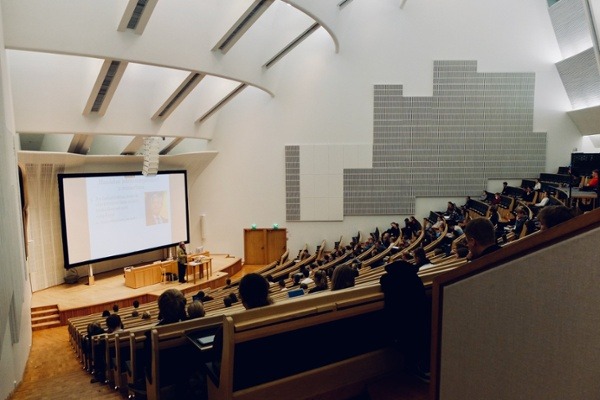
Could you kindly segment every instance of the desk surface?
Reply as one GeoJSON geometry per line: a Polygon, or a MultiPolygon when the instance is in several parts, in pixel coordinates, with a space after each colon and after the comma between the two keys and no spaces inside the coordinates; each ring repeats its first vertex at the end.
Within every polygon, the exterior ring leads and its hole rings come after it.
{"type": "MultiPolygon", "coordinates": [[[[594,191],[585,191],[578,188],[572,188],[570,194],[571,198],[597,198],[597,193],[594,191]]],[[[569,195],[569,189],[567,188],[558,188],[566,194],[569,195]]]]}

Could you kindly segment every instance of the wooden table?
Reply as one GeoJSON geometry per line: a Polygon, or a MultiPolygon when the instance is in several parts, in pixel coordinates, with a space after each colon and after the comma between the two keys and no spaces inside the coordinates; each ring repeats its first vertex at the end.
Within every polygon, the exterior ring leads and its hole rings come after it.
{"type": "MultiPolygon", "coordinates": [[[[203,266],[208,279],[212,274],[212,258],[208,257],[202,257],[196,260],[189,261],[187,265],[189,270],[190,265],[192,267],[193,279],[194,285],[196,282],[196,267],[198,267],[198,277],[204,276],[203,266]]],[[[186,271],[186,276],[190,274],[186,271]]]]}
{"type": "Polygon", "coordinates": [[[155,284],[160,283],[163,279],[161,268],[164,268],[166,272],[172,272],[176,270],[176,263],[173,259],[161,262],[156,262],[151,264],[134,267],[130,267],[124,268],[125,282],[125,286],[132,288],[138,288],[155,284]]]}

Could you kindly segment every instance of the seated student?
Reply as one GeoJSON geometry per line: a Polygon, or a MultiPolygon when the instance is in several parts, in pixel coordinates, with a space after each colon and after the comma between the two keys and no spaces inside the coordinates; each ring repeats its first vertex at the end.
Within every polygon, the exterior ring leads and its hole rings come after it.
{"type": "Polygon", "coordinates": [[[418,271],[424,270],[435,266],[431,263],[431,262],[426,255],[425,250],[421,247],[416,249],[415,249],[413,253],[415,266],[416,266],[418,271]]]}
{"type": "Polygon", "coordinates": [[[535,179],[535,183],[533,189],[535,191],[540,191],[542,189],[542,185],[539,179],[535,179]]]}
{"type": "Polygon", "coordinates": [[[328,288],[328,284],[327,275],[324,271],[320,270],[315,273],[314,277],[315,281],[315,286],[308,291],[308,293],[313,293],[325,290],[329,289],[328,288]]]}
{"type": "Polygon", "coordinates": [[[515,235],[515,238],[519,238],[523,229],[525,225],[528,220],[528,217],[523,207],[517,207],[516,212],[516,216],[514,225],[511,228],[515,235]]]}
{"type": "Polygon", "coordinates": [[[203,303],[207,302],[208,301],[213,300],[213,297],[206,295],[204,291],[200,290],[197,294],[192,296],[193,301],[194,300],[197,300],[203,303]]]}
{"type": "MultiPolygon", "coordinates": [[[[100,334],[106,333],[104,329],[100,325],[98,322],[94,322],[87,325],[87,334],[86,339],[83,343],[83,350],[87,357],[91,359],[92,351],[92,337],[100,334]]],[[[99,359],[94,361],[94,366],[93,377],[90,381],[90,383],[95,383],[99,382],[103,383],[105,380],[105,366],[104,357],[99,357],[99,359]]],[[[98,351],[98,353],[102,353],[102,351],[98,351]]]]}
{"type": "Polygon", "coordinates": [[[464,231],[467,241],[467,245],[469,249],[469,254],[468,259],[473,260],[497,250],[500,249],[496,242],[495,228],[489,220],[485,218],[477,218],[470,221],[466,226],[464,231]]]}
{"type": "Polygon", "coordinates": [[[246,274],[240,281],[239,286],[239,293],[242,303],[246,309],[251,309],[266,306],[272,304],[273,302],[269,295],[269,285],[266,279],[262,275],[255,273],[246,274]]]}
{"type": "Polygon", "coordinates": [[[300,282],[300,284],[304,284],[306,285],[310,284],[314,282],[313,280],[310,276],[310,271],[306,269],[305,269],[303,273],[303,278],[300,282]]]}
{"type": "Polygon", "coordinates": [[[157,301],[159,310],[159,321],[157,325],[164,325],[186,320],[187,316],[185,308],[186,304],[186,299],[182,292],[177,289],[168,289],[160,295],[157,301]]]}
{"type": "Polygon", "coordinates": [[[442,216],[438,216],[437,222],[431,226],[436,238],[440,236],[441,232],[446,228],[446,224],[443,217],[442,216]]]}
{"type": "Polygon", "coordinates": [[[282,278],[278,280],[278,285],[280,289],[280,291],[286,291],[287,289],[286,285],[285,280],[286,279],[282,278]]]}
{"type": "Polygon", "coordinates": [[[333,291],[340,290],[354,286],[355,284],[356,271],[348,265],[340,265],[333,271],[333,275],[331,280],[332,284],[331,290],[333,291]]]}
{"type": "Polygon", "coordinates": [[[110,314],[106,319],[107,333],[111,333],[121,331],[124,329],[124,325],[122,323],[120,316],[117,314],[110,314]]]}
{"type": "Polygon", "coordinates": [[[548,205],[550,198],[549,200],[549,195],[546,191],[542,191],[540,192],[541,200],[537,203],[535,204],[530,206],[530,208],[534,215],[538,215],[537,214],[540,210],[542,208],[548,205]]]}
{"type": "MultiPolygon", "coordinates": [[[[397,237],[400,235],[400,231],[399,224],[396,222],[391,222],[390,226],[392,226],[385,232],[387,233],[391,236],[397,237]]],[[[408,219],[405,219],[405,225],[407,225],[408,219]]]]}
{"type": "Polygon", "coordinates": [[[138,309],[140,304],[138,300],[134,300],[133,303],[133,305],[134,309],[132,313],[132,317],[136,317],[139,316],[139,313],[138,309]]]}
{"type": "Polygon", "coordinates": [[[599,172],[598,169],[596,169],[592,171],[592,177],[588,182],[587,184],[582,186],[581,189],[589,191],[594,190],[598,187],[598,176],[599,172]]]}
{"type": "Polygon", "coordinates": [[[538,219],[540,223],[540,230],[545,230],[553,227],[557,225],[573,218],[574,216],[573,212],[568,207],[561,205],[557,206],[548,206],[544,208],[540,211],[538,215],[538,219]]]}
{"type": "Polygon", "coordinates": [[[492,205],[497,205],[501,204],[501,200],[500,193],[495,193],[493,198],[491,202],[492,205]]]}
{"type": "Polygon", "coordinates": [[[502,195],[508,195],[508,184],[507,182],[503,182],[503,188],[501,192],[502,195]]]}
{"type": "Polygon", "coordinates": [[[413,235],[418,236],[422,228],[422,226],[420,222],[413,216],[411,216],[409,221],[411,230],[412,230],[413,234],[413,235]]]}
{"type": "Polygon", "coordinates": [[[188,304],[187,310],[188,318],[190,319],[201,318],[205,316],[205,310],[203,305],[201,301],[195,300],[189,306],[188,304]]]}
{"type": "Polygon", "coordinates": [[[523,194],[522,201],[526,204],[532,204],[534,199],[535,193],[532,189],[532,188],[528,186],[528,187],[525,188],[525,193],[523,194]]]}

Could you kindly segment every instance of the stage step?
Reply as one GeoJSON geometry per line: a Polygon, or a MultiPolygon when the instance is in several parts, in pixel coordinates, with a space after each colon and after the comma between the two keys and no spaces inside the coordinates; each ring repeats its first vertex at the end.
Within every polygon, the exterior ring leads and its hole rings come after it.
{"type": "Polygon", "coordinates": [[[50,328],[60,326],[60,313],[58,308],[55,304],[50,306],[47,306],[32,308],[31,315],[32,326],[32,330],[38,330],[50,328]]]}

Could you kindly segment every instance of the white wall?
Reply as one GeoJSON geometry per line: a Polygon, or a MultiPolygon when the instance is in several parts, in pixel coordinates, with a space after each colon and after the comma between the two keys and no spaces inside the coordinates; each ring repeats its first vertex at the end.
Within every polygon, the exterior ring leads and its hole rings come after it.
{"type": "MultiPolygon", "coordinates": [[[[485,2],[470,0],[447,2],[426,0],[408,2],[402,10],[395,1],[354,2],[342,10],[338,26],[339,54],[323,52],[330,44],[324,32],[319,31],[276,67],[286,71],[274,89],[276,97],[270,98],[255,90],[248,90],[231,104],[226,117],[219,117],[214,137],[209,146],[221,152],[191,190],[192,198],[191,215],[207,214],[207,237],[204,248],[243,255],[242,229],[254,223],[268,227],[274,222],[289,229],[289,247],[293,253],[306,243],[313,246],[325,238],[330,244],[342,234],[348,239],[358,231],[369,232],[376,226],[387,227],[392,220],[400,220],[405,216],[353,217],[338,223],[285,223],[285,206],[284,146],[289,144],[372,143],[373,83],[402,83],[405,95],[431,96],[433,61],[439,59],[462,59],[477,60],[481,72],[534,72],[536,76],[534,131],[548,131],[547,172],[555,172],[557,167],[569,164],[571,148],[581,146],[581,136],[565,113],[569,103],[553,63],[560,57],[545,1],[524,1],[485,2]]],[[[192,241],[199,241],[197,231],[192,241]]]]}
{"type": "Polygon", "coordinates": [[[11,92],[4,48],[3,32],[0,28],[0,185],[2,189],[0,193],[0,253],[2,254],[0,288],[0,398],[5,400],[22,379],[30,348],[32,338],[30,313],[31,295],[26,273],[25,259],[16,155],[16,139],[11,92]]]}

